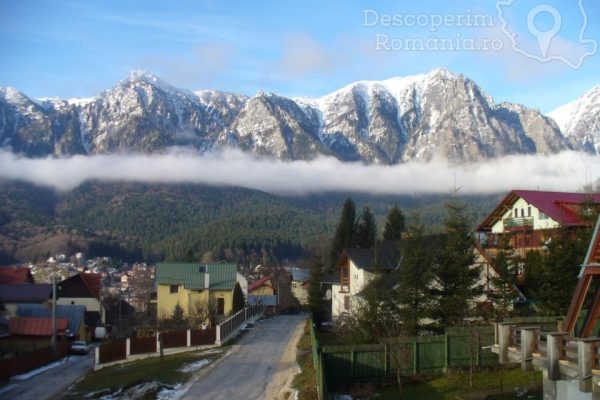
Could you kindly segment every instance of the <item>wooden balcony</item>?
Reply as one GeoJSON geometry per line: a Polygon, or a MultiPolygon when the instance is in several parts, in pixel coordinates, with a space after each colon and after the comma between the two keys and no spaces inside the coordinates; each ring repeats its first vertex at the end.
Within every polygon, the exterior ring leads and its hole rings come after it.
{"type": "Polygon", "coordinates": [[[516,218],[510,217],[512,218],[507,218],[503,219],[503,225],[505,230],[511,231],[528,230],[533,229],[534,223],[533,217],[524,217],[516,218]]]}

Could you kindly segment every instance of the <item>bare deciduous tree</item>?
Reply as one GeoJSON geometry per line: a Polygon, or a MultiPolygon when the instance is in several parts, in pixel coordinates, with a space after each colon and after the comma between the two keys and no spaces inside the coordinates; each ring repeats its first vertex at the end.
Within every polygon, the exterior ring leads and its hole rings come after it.
{"type": "Polygon", "coordinates": [[[189,323],[191,327],[199,327],[205,324],[212,326],[214,324],[218,309],[217,306],[217,302],[213,299],[208,298],[208,301],[204,300],[196,300],[190,308],[189,313],[189,323]]]}

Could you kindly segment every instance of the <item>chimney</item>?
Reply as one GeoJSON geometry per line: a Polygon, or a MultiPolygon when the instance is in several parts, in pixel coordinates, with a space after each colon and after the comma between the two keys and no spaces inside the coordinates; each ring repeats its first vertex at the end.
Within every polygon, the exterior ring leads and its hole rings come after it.
{"type": "Polygon", "coordinates": [[[207,291],[210,287],[210,281],[209,274],[207,271],[204,276],[204,282],[205,288],[207,291]]]}

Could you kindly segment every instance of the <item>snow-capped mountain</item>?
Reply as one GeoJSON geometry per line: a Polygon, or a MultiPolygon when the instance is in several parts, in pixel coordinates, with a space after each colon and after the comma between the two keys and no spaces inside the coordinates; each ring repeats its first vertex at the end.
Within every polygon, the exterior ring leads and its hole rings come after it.
{"type": "Polygon", "coordinates": [[[549,113],[548,116],[554,119],[566,137],[578,148],[580,148],[590,153],[600,155],[600,85],[587,91],[575,101],[566,104],[549,113]]]}
{"type": "Polygon", "coordinates": [[[322,154],[334,156],[342,160],[392,164],[441,156],[456,162],[473,161],[510,154],[553,153],[572,147],[554,122],[537,111],[523,106],[505,103],[497,104],[470,79],[441,68],[426,74],[375,81],[357,82],[318,99],[297,98],[292,99],[261,91],[253,97],[210,90],[193,92],[176,88],[148,73],[136,71],[110,89],[91,99],[60,100],[56,99],[34,100],[11,88],[0,89],[0,146],[28,156],[141,152],[159,152],[174,146],[190,147],[202,151],[232,147],[261,156],[268,156],[289,160],[307,160],[322,154]]]}

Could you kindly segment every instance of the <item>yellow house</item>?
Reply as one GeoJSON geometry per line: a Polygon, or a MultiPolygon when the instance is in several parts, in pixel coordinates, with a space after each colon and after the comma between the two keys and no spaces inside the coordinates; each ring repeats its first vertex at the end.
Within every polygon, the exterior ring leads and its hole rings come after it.
{"type": "Polygon", "coordinates": [[[189,263],[158,263],[156,267],[157,297],[157,315],[158,319],[171,317],[177,304],[182,308],[186,317],[198,312],[199,308],[215,308],[216,316],[221,317],[231,314],[233,307],[233,291],[237,281],[237,265],[230,263],[215,263],[211,264],[189,263]]]}

